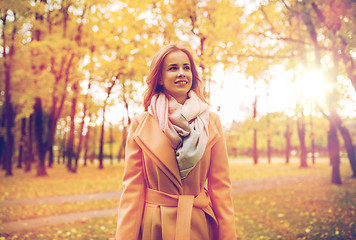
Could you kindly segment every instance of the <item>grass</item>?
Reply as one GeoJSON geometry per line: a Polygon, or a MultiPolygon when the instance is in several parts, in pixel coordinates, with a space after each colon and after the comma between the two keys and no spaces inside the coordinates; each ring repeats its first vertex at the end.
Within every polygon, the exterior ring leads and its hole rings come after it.
{"type": "MultiPolygon", "coordinates": [[[[85,167],[79,166],[77,175],[67,171],[65,165],[56,165],[52,168],[47,168],[48,177],[36,177],[36,172],[34,168],[31,173],[26,173],[21,169],[13,169],[13,177],[5,177],[4,174],[0,176],[0,192],[4,193],[0,196],[0,200],[8,200],[34,198],[53,196],[57,196],[79,194],[85,194],[109,191],[117,191],[122,189],[122,176],[124,169],[124,162],[116,163],[112,165],[104,163],[104,169],[98,170],[98,164],[89,164],[85,167]]],[[[315,165],[308,168],[300,169],[298,161],[294,158],[288,165],[280,161],[280,159],[272,159],[278,161],[268,164],[262,159],[258,165],[252,165],[252,161],[247,162],[246,160],[241,161],[237,159],[232,159],[230,166],[230,172],[231,180],[251,179],[292,175],[297,175],[312,174],[316,172],[321,173],[328,173],[330,169],[327,162],[323,159],[315,165]]]]}
{"type": "Polygon", "coordinates": [[[64,165],[56,165],[52,168],[47,168],[48,177],[36,177],[36,172],[34,168],[31,173],[26,173],[21,169],[13,169],[13,177],[0,176],[0,192],[4,193],[0,196],[0,200],[8,200],[34,198],[44,197],[92,193],[110,191],[117,191],[122,188],[122,182],[121,180],[124,169],[124,165],[122,162],[111,165],[109,163],[104,165],[104,169],[98,170],[98,164],[90,164],[85,167],[79,166],[77,174],[68,172],[64,165]]]}
{"type": "MultiPolygon", "coordinates": [[[[308,184],[302,184],[241,194],[234,197],[236,226],[239,239],[356,239],[356,225],[354,219],[356,219],[356,179],[350,178],[351,172],[348,162],[342,162],[341,167],[341,174],[343,178],[343,185],[339,186],[333,185],[321,179],[308,184]]],[[[85,168],[79,167],[78,174],[68,173],[64,166],[56,166],[52,169],[48,169],[49,177],[35,178],[35,172],[25,173],[16,169],[13,177],[0,177],[0,191],[8,194],[3,194],[2,199],[15,199],[65,195],[111,191],[116,191],[122,188],[121,179],[124,167],[122,163],[117,163],[112,166],[106,165],[104,170],[98,170],[96,165],[90,165],[85,168]]],[[[114,237],[116,225],[116,216],[89,219],[75,222],[40,228],[13,234],[0,234],[0,240],[7,239],[109,239],[114,237]]],[[[316,165],[301,169],[298,163],[294,161],[287,165],[276,159],[272,159],[272,165],[262,162],[255,166],[246,161],[232,160],[230,167],[231,176],[232,180],[265,178],[292,175],[299,175],[330,174],[331,170],[326,160],[317,161],[316,165]]],[[[66,213],[117,207],[117,199],[106,199],[97,201],[55,204],[27,205],[0,208],[0,221],[6,222],[43,216],[57,215],[66,213]]]]}
{"type": "Polygon", "coordinates": [[[24,205],[20,204],[15,206],[7,207],[0,207],[0,223],[16,221],[41,217],[51,216],[64,214],[76,212],[81,212],[93,210],[98,210],[114,208],[118,206],[119,199],[105,199],[101,200],[96,200],[85,202],[68,202],[64,203],[42,204],[38,204],[24,205]]]}
{"type": "Polygon", "coordinates": [[[236,226],[240,239],[334,239],[356,239],[356,180],[349,177],[344,177],[342,186],[331,185],[323,180],[318,180],[310,183],[306,186],[302,184],[270,190],[266,190],[240,195],[234,198],[236,226]]]}
{"type": "MultiPolygon", "coordinates": [[[[284,163],[283,159],[277,158],[276,159],[272,159],[272,163],[269,165],[265,159],[261,159],[257,165],[253,165],[251,159],[247,160],[231,159],[230,168],[230,175],[232,180],[256,179],[276,177],[289,176],[301,175],[318,174],[327,174],[331,172],[330,167],[327,159],[324,158],[319,160],[314,166],[310,164],[308,168],[300,168],[300,164],[296,158],[292,159],[288,165],[284,163]]],[[[348,164],[343,164],[342,166],[347,165],[348,164]]]]}

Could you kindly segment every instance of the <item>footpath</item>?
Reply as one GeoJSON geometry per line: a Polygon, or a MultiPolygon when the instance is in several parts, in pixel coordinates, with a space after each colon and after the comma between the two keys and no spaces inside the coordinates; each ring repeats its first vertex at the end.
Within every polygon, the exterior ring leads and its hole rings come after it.
{"type": "MultiPolygon", "coordinates": [[[[117,208],[113,208],[111,209],[95,210],[83,212],[72,213],[54,216],[36,218],[12,222],[5,222],[0,225],[0,233],[11,233],[46,226],[76,221],[84,221],[87,219],[97,217],[112,216],[117,214],[117,208]]],[[[232,195],[234,196],[245,193],[276,188],[298,184],[306,184],[322,178],[326,181],[330,175],[299,175],[295,176],[274,177],[261,179],[255,179],[241,180],[232,182],[232,195]]],[[[49,197],[32,199],[8,200],[0,202],[0,207],[39,204],[74,202],[81,202],[105,199],[119,199],[121,195],[121,191],[116,191],[114,192],[106,192],[91,194],[86,194],[66,196],[49,197]]]]}

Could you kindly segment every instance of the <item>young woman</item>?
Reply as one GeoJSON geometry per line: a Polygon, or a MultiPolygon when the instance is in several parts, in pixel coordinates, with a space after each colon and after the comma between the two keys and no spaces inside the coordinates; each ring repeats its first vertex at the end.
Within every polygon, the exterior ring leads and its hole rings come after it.
{"type": "Polygon", "coordinates": [[[125,169],[123,179],[124,189],[120,199],[116,237],[117,240],[134,240],[138,239],[149,240],[231,240],[236,239],[233,204],[231,194],[231,185],[226,146],[220,121],[217,115],[209,111],[209,106],[202,96],[202,84],[197,72],[192,56],[186,49],[173,45],[167,45],[157,52],[152,61],[147,80],[148,88],[144,97],[145,112],[135,116],[132,121],[128,135],[126,148],[125,169]]]}

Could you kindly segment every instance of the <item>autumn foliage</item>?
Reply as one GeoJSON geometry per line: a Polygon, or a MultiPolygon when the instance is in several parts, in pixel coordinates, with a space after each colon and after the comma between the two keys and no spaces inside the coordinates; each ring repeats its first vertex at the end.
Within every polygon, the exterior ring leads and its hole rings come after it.
{"type": "Polygon", "coordinates": [[[350,0],[256,1],[181,1],[115,1],[105,0],[75,1],[53,1],[41,0],[27,1],[10,0],[1,2],[0,9],[1,25],[0,108],[1,112],[0,147],[1,162],[7,176],[11,176],[13,165],[29,171],[36,162],[36,175],[47,176],[46,167],[52,167],[55,162],[64,162],[69,172],[77,172],[80,160],[84,160],[84,166],[90,161],[99,160],[98,169],[104,168],[104,159],[108,158],[112,161],[123,159],[127,128],[133,115],[142,110],[142,96],[149,62],[155,51],[165,44],[178,41],[192,49],[202,78],[205,84],[205,97],[211,100],[212,109],[226,113],[237,109],[245,118],[234,121],[229,118],[226,128],[229,151],[231,155],[253,157],[256,165],[259,157],[285,156],[287,163],[293,152],[300,156],[301,166],[306,168],[308,153],[315,159],[315,154],[328,156],[333,167],[332,182],[340,185],[340,155],[347,154],[354,177],[356,177],[355,140],[355,116],[350,108],[355,102],[356,81],[355,76],[355,2],[350,0]],[[219,69],[226,73],[238,73],[245,81],[241,88],[246,92],[251,91],[253,96],[242,95],[244,106],[236,106],[234,102],[221,104],[216,96],[217,88],[224,87],[225,79],[216,75],[219,69]],[[276,95],[294,88],[293,95],[282,96],[280,102],[293,100],[289,106],[277,111],[267,103],[276,95]],[[272,87],[279,84],[281,76],[285,84],[271,96],[272,87]]]}

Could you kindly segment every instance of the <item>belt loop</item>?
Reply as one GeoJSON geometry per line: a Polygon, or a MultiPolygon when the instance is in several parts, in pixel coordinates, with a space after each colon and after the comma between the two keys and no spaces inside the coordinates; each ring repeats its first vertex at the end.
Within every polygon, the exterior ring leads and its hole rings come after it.
{"type": "Polygon", "coordinates": [[[175,240],[190,240],[191,219],[192,212],[194,199],[194,196],[190,195],[179,195],[178,202],[177,212],[176,231],[175,236],[175,240]]]}

